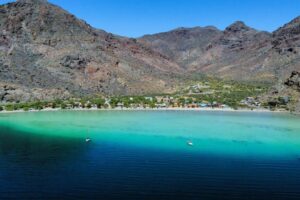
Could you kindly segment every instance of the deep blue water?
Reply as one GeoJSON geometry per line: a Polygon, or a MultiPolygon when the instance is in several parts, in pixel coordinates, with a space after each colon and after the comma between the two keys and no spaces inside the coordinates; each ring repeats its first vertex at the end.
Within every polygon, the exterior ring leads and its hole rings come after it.
{"type": "Polygon", "coordinates": [[[32,137],[22,136],[18,133],[2,129],[0,133],[0,199],[132,199],[258,199],[300,199],[300,160],[280,160],[245,159],[206,155],[199,153],[179,153],[157,150],[133,148],[129,146],[117,146],[104,143],[92,143],[83,145],[81,140],[76,140],[38,136],[32,137]]]}
{"type": "Polygon", "coordinates": [[[272,157],[241,156],[241,157],[196,151],[176,151],[165,148],[155,148],[130,145],[129,143],[115,143],[105,140],[99,140],[86,143],[80,138],[68,138],[51,135],[35,134],[28,132],[22,132],[1,125],[0,134],[0,199],[108,199],[127,199],[131,200],[152,199],[176,200],[195,199],[226,199],[230,200],[237,199],[276,199],[281,200],[300,199],[300,158],[272,157]]]}

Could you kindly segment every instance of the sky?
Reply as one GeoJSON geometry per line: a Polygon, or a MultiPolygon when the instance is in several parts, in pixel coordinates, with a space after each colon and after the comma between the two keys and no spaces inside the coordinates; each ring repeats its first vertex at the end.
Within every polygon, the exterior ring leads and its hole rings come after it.
{"type": "MultiPolygon", "coordinates": [[[[94,27],[116,34],[129,37],[138,37],[142,35],[168,31],[180,27],[189,27],[213,25],[222,30],[237,20],[244,21],[247,25],[257,29],[271,32],[300,15],[300,0],[49,0],[49,2],[58,5],[81,19],[85,20],[94,27]]],[[[11,0],[0,0],[1,4],[11,2],[11,0]]]]}

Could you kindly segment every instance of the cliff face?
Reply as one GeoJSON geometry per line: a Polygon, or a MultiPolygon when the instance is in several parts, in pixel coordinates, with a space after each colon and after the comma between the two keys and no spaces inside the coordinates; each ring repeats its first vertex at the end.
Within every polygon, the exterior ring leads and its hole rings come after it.
{"type": "Polygon", "coordinates": [[[0,81],[2,94],[1,100],[10,100],[12,96],[26,96],[19,99],[24,101],[29,97],[38,98],[47,94],[35,95],[44,91],[53,91],[54,97],[64,97],[65,94],[76,95],[101,94],[136,94],[172,91],[177,80],[175,78],[181,71],[178,65],[159,53],[131,39],[121,37],[98,30],[60,8],[42,0],[19,0],[19,1],[0,6],[0,81]],[[24,95],[16,94],[17,89],[24,91],[24,95]],[[6,88],[16,88],[11,90],[6,88]]]}

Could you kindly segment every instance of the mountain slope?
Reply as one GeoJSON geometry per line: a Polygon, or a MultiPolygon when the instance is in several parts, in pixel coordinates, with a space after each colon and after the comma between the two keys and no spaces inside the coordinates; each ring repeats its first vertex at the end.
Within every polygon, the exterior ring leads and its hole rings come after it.
{"type": "Polygon", "coordinates": [[[268,77],[264,75],[263,64],[266,57],[266,53],[270,48],[270,42],[271,34],[258,31],[247,26],[242,22],[238,21],[227,27],[219,38],[213,40],[207,48],[205,53],[205,57],[210,57],[206,61],[206,65],[198,65],[198,63],[192,63],[191,70],[216,75],[224,78],[228,78],[238,80],[249,78],[249,80],[257,80],[258,76],[260,81],[268,77]]]}
{"type": "Polygon", "coordinates": [[[183,78],[191,78],[195,74],[213,75],[221,78],[237,80],[274,83],[287,78],[294,71],[300,71],[300,16],[272,33],[259,31],[249,27],[242,22],[238,21],[229,26],[223,32],[214,27],[180,28],[168,32],[145,36],[137,39],[131,39],[115,35],[96,29],[64,10],[43,0],[19,0],[15,2],[0,6],[0,101],[64,98],[71,96],[98,95],[132,95],[158,93],[174,92],[182,82],[183,78]]]}
{"type": "Polygon", "coordinates": [[[190,73],[194,72],[214,75],[223,78],[238,80],[269,82],[273,82],[279,79],[284,79],[294,70],[300,70],[300,64],[299,44],[300,40],[300,16],[273,33],[258,31],[249,27],[242,22],[238,21],[227,27],[224,31],[220,31],[214,28],[202,28],[182,29],[154,35],[147,35],[139,39],[142,42],[177,62],[181,67],[190,73]]]}
{"type": "Polygon", "coordinates": [[[190,64],[194,62],[203,56],[209,43],[215,39],[221,36],[222,32],[214,27],[198,27],[194,28],[181,28],[173,30],[169,32],[161,33],[153,35],[147,35],[139,39],[139,41],[147,45],[149,45],[155,50],[165,55],[171,59],[177,62],[182,68],[187,69],[189,68],[190,64]]]}
{"type": "Polygon", "coordinates": [[[0,77],[2,88],[0,92],[2,100],[14,95],[14,91],[18,89],[32,91],[23,96],[19,94],[21,100],[36,97],[34,90],[47,92],[54,91],[60,93],[72,95],[103,94],[135,94],[161,92],[172,91],[175,79],[172,77],[182,71],[177,64],[167,59],[162,55],[138,43],[134,40],[113,35],[101,30],[97,30],[60,8],[42,0],[20,0],[14,3],[5,4],[0,7],[0,77]],[[4,89],[4,87],[13,88],[13,90],[4,89]]]}

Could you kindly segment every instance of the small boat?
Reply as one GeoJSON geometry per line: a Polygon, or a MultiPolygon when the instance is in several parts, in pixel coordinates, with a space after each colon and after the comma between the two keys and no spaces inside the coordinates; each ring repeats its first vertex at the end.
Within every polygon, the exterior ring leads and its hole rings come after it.
{"type": "Polygon", "coordinates": [[[187,145],[189,146],[193,146],[194,145],[192,141],[187,141],[187,145]]]}
{"type": "Polygon", "coordinates": [[[89,130],[87,130],[86,139],[85,138],[86,143],[92,142],[91,141],[90,137],[88,137],[89,133],[89,130]]]}
{"type": "Polygon", "coordinates": [[[85,142],[86,140],[86,144],[87,143],[91,142],[91,139],[90,138],[86,138],[85,142]]]}

